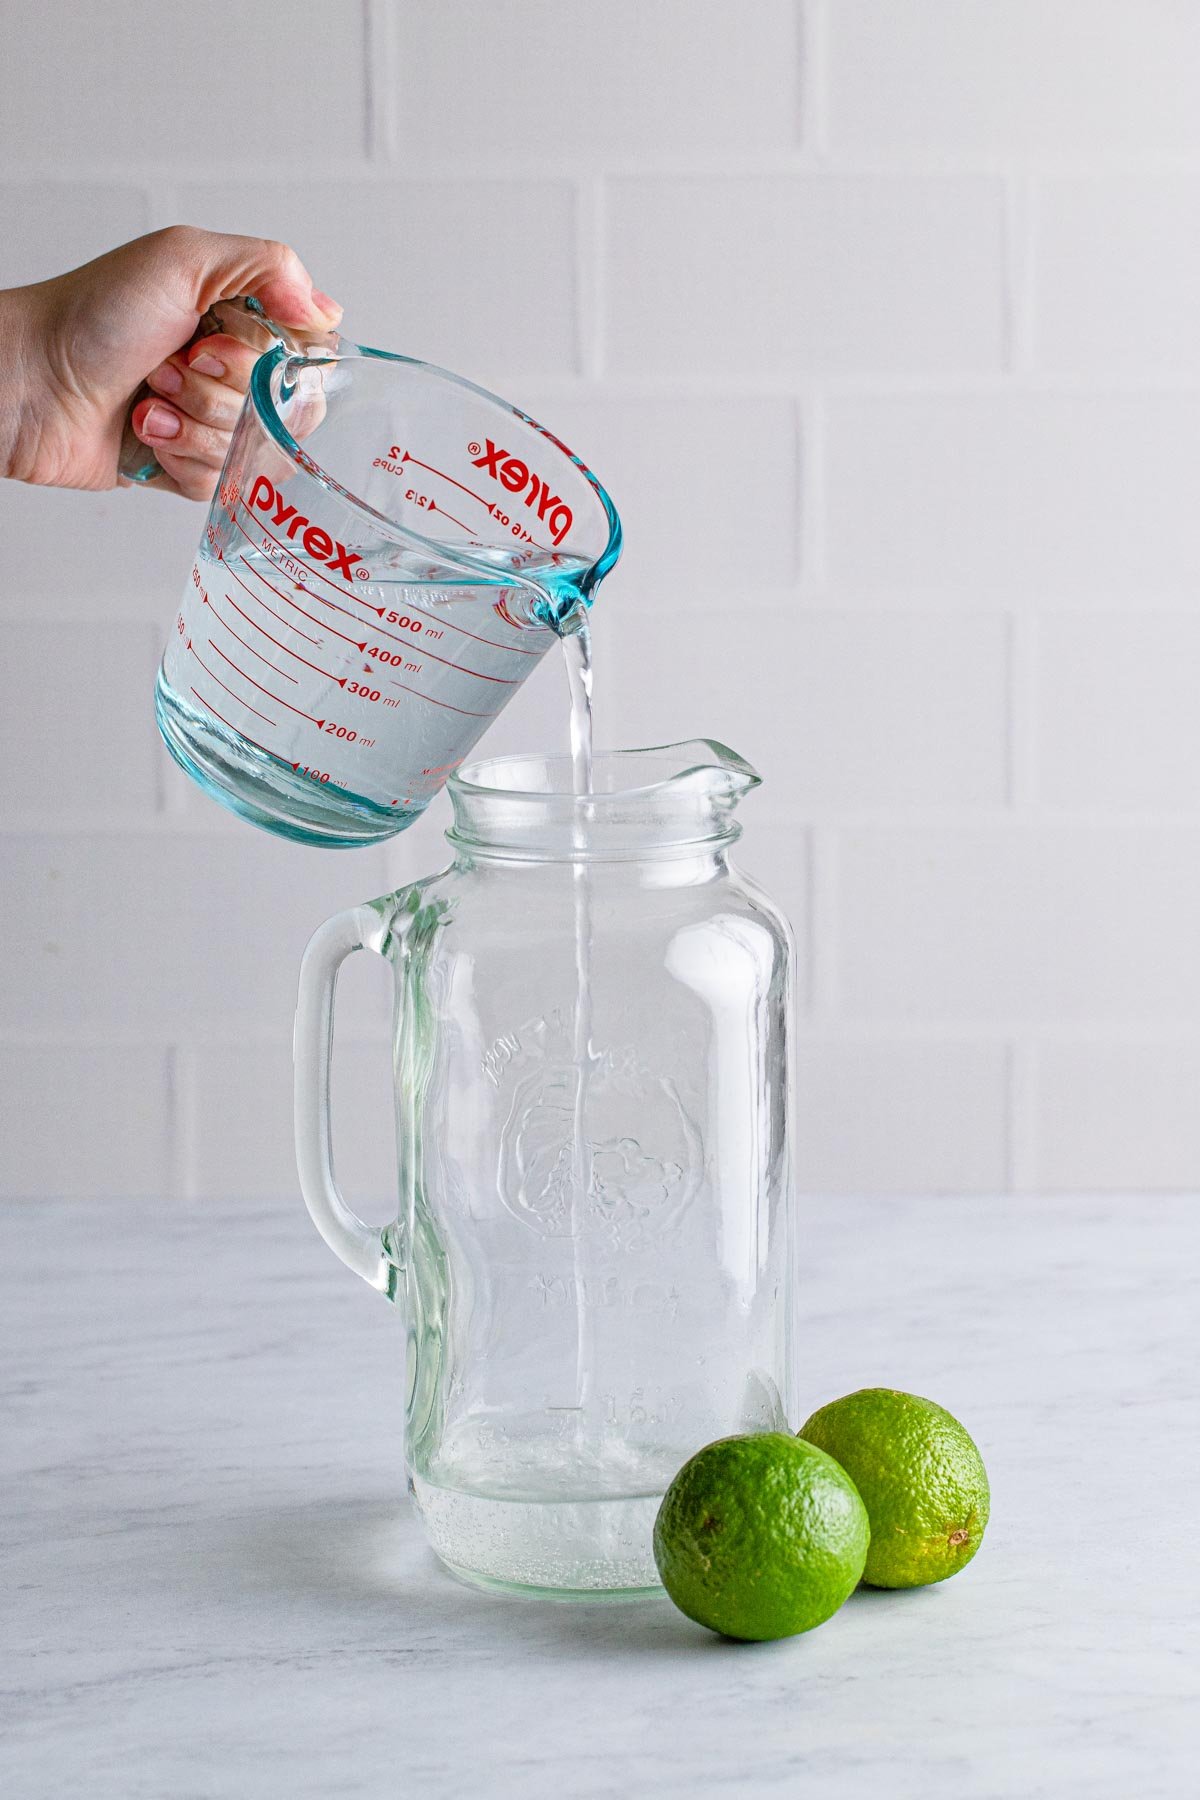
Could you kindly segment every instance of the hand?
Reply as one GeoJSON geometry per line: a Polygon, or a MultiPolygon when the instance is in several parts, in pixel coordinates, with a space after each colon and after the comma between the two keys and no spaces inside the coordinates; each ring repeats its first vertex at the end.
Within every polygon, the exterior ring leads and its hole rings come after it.
{"type": "Polygon", "coordinates": [[[252,294],[279,324],[322,331],[337,323],[342,308],[314,288],[296,253],[282,243],[176,226],[142,237],[58,278],[0,295],[0,468],[15,479],[37,484],[96,490],[118,486],[117,459],[130,399],[144,380],[158,397],[142,400],[132,416],[135,432],[153,450],[165,474],[155,485],[204,502],[213,492],[258,351],[225,334],[209,336],[183,352],[203,312],[218,300],[252,294]]]}

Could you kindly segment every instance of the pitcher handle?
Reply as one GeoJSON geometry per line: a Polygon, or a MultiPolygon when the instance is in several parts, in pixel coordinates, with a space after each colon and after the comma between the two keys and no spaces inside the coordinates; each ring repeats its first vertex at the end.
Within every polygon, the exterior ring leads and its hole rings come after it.
{"type": "Polygon", "coordinates": [[[321,1235],[343,1262],[373,1287],[394,1298],[397,1270],[387,1253],[382,1228],[367,1225],[347,1205],[337,1185],[332,1156],[330,1087],[336,982],[340,967],[348,956],[364,948],[376,949],[380,919],[369,907],[358,907],[330,918],[312,937],[302,959],[294,1035],[294,1088],[296,1152],[300,1186],[307,1208],[321,1235]]]}

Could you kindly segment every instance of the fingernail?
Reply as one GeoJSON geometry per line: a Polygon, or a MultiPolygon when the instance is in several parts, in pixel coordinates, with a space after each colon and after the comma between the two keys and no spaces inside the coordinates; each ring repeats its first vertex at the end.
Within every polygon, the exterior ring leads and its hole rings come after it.
{"type": "Polygon", "coordinates": [[[152,386],[170,395],[176,395],[181,392],[183,385],[183,378],[175,366],[169,363],[165,363],[152,372],[148,380],[152,386]]]}
{"type": "Polygon", "coordinates": [[[312,291],[312,299],[316,306],[327,315],[341,315],[343,308],[328,295],[314,287],[312,291]]]}
{"type": "Polygon", "coordinates": [[[227,365],[209,352],[203,352],[190,359],[190,368],[203,374],[219,378],[225,376],[227,372],[227,365]]]}
{"type": "Polygon", "coordinates": [[[170,439],[178,435],[181,428],[181,422],[177,414],[171,409],[165,406],[151,405],[143,417],[141,429],[142,435],[162,439],[170,439]]]}

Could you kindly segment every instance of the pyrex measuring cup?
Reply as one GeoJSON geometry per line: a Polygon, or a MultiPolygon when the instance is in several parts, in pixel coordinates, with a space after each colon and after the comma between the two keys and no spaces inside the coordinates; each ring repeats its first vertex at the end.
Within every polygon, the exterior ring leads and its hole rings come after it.
{"type": "Polygon", "coordinates": [[[417,818],[560,633],[571,629],[620,552],[620,524],[609,497],[588,469],[531,417],[444,369],[342,341],[298,355],[279,343],[258,361],[160,671],[155,698],[160,729],[173,756],[205,789],[240,815],[283,835],[327,846],[361,845],[393,835],[417,818]]]}

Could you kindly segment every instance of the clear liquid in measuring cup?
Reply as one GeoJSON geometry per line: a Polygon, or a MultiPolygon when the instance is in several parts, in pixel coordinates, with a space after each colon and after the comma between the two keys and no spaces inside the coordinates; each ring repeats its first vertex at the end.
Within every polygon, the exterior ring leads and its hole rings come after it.
{"type": "Polygon", "coordinates": [[[554,642],[556,632],[536,617],[556,618],[570,598],[572,569],[559,566],[541,588],[527,576],[514,588],[511,569],[497,558],[496,578],[415,579],[411,562],[390,571],[382,554],[372,557],[370,579],[340,586],[246,536],[236,494],[227,503],[227,530],[199,553],[159,674],[155,707],[166,744],[184,769],[236,812],[278,833],[331,846],[366,844],[393,835],[417,818],[554,642]]]}
{"type": "Polygon", "coordinates": [[[532,417],[445,370],[337,338],[299,355],[280,343],[258,360],[164,659],[156,698],[160,727],[175,759],[220,801],[268,830],[332,848],[381,841],[418,817],[556,640],[556,628],[589,599],[620,553],[620,524],[608,496],[586,466],[532,417]]]}

